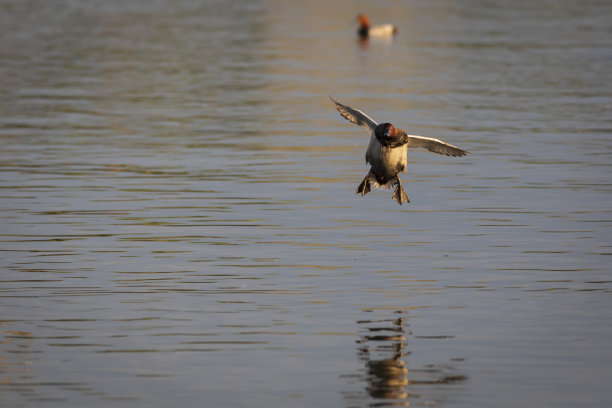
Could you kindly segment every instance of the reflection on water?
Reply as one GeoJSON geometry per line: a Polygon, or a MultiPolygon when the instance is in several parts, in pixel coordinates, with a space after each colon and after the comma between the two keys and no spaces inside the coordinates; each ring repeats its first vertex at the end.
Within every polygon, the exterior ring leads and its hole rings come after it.
{"type": "Polygon", "coordinates": [[[0,406],[201,406],[203,400],[217,407],[426,405],[473,407],[512,406],[598,407],[612,399],[607,379],[612,361],[611,297],[610,145],[612,132],[610,1],[504,2],[469,0],[458,2],[367,2],[319,2],[192,0],[75,1],[9,0],[0,2],[0,398],[0,406]],[[448,161],[425,152],[411,152],[405,181],[414,201],[401,209],[384,199],[361,200],[352,193],[367,168],[363,160],[368,134],[345,125],[328,98],[330,94],[381,119],[404,124],[410,132],[452,141],[472,152],[469,161],[448,161]],[[367,12],[373,20],[401,22],[398,35],[389,42],[360,43],[349,20],[359,12],[367,12]]]}
{"type": "Polygon", "coordinates": [[[403,318],[399,316],[396,320],[366,321],[357,321],[369,332],[359,339],[361,359],[365,362],[366,371],[367,391],[374,399],[387,399],[402,400],[407,399],[408,371],[402,357],[410,353],[405,352],[407,341],[403,318]]]}
{"type": "MultiPolygon", "coordinates": [[[[436,400],[436,394],[440,393],[440,389],[428,391],[423,385],[439,385],[459,383],[468,379],[455,368],[449,365],[429,364],[419,368],[409,367],[409,362],[407,358],[412,352],[409,347],[409,339],[413,333],[407,328],[408,316],[406,312],[399,310],[394,312],[395,316],[386,319],[366,320],[361,320],[357,322],[360,327],[361,336],[357,342],[359,346],[358,353],[365,366],[365,373],[363,377],[366,391],[373,399],[369,406],[385,406],[436,405],[442,401],[436,400]]],[[[349,407],[357,403],[364,398],[358,393],[345,395],[350,401],[349,407]]],[[[368,313],[381,315],[374,310],[367,310],[368,313]]]]}

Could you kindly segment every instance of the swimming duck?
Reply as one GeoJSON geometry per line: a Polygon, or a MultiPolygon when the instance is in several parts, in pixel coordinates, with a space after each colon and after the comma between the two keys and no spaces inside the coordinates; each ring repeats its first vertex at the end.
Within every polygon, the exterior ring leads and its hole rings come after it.
{"type": "Polygon", "coordinates": [[[365,156],[366,161],[371,167],[368,173],[357,188],[355,193],[363,196],[369,192],[372,186],[381,189],[388,189],[396,185],[392,198],[399,204],[409,203],[410,199],[405,192],[398,174],[406,171],[408,148],[424,148],[432,152],[449,156],[463,156],[470,153],[464,150],[440,140],[432,138],[407,134],[404,130],[395,127],[390,123],[377,123],[361,111],[342,104],[336,101],[330,96],[341,116],[353,123],[363,127],[372,135],[365,156]]]}
{"type": "Polygon", "coordinates": [[[364,14],[359,14],[356,18],[359,24],[359,27],[357,32],[360,37],[364,39],[370,37],[391,37],[396,34],[398,30],[396,26],[389,24],[371,26],[369,18],[364,14]]]}

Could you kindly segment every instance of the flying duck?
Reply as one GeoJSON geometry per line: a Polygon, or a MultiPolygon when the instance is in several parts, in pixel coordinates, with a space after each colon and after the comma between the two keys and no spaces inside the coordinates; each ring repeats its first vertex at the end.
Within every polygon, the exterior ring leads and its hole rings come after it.
{"type": "Polygon", "coordinates": [[[424,148],[432,152],[449,156],[465,156],[468,152],[438,139],[407,134],[404,130],[395,127],[390,123],[377,123],[361,111],[342,104],[336,101],[330,96],[341,116],[355,124],[364,127],[371,135],[370,141],[365,156],[366,161],[371,167],[368,173],[358,187],[355,193],[364,195],[370,192],[372,186],[381,189],[388,189],[396,185],[392,198],[399,204],[409,203],[410,199],[405,192],[398,174],[406,171],[408,148],[424,148]]]}

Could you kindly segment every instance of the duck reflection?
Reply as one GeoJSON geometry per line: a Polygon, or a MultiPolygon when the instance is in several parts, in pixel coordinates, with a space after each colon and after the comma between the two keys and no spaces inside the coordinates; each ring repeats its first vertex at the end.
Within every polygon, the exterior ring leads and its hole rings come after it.
{"type": "Polygon", "coordinates": [[[367,37],[363,38],[364,37],[358,37],[356,41],[361,51],[369,51],[371,43],[373,47],[380,46],[388,47],[392,44],[393,40],[392,38],[373,38],[371,39],[367,37]]]}
{"type": "Polygon", "coordinates": [[[366,389],[373,398],[382,399],[405,400],[408,396],[406,388],[409,382],[408,377],[408,370],[402,358],[410,353],[406,351],[407,342],[403,316],[396,319],[380,320],[371,320],[357,321],[366,329],[366,334],[361,336],[359,340],[361,358],[365,363],[367,384],[366,389]]]}
{"type": "Polygon", "coordinates": [[[406,387],[408,383],[408,372],[404,362],[390,359],[389,360],[369,361],[367,365],[369,386],[367,388],[370,395],[375,398],[394,399],[403,399],[407,397],[406,387]]]}
{"type": "MultiPolygon", "coordinates": [[[[413,333],[408,329],[407,318],[404,311],[394,311],[398,318],[364,320],[358,321],[361,333],[357,341],[360,359],[364,362],[365,374],[360,376],[365,382],[365,390],[374,401],[369,406],[410,406],[410,400],[417,400],[422,403],[435,404],[440,400],[448,397],[444,394],[450,389],[438,388],[428,388],[432,385],[450,384],[464,381],[468,378],[457,371],[455,367],[444,364],[431,364],[418,368],[408,369],[406,357],[412,353],[408,349],[408,337],[413,333]]],[[[453,359],[454,362],[462,359],[453,359]]],[[[352,396],[358,398],[356,394],[352,396]]]]}

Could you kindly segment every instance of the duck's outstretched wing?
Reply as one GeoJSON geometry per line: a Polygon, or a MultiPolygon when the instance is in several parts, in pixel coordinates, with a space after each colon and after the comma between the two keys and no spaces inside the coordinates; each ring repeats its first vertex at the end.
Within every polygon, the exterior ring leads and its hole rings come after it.
{"type": "Polygon", "coordinates": [[[330,96],[330,98],[335,104],[337,109],[340,113],[342,117],[353,123],[357,125],[362,126],[371,134],[373,134],[374,130],[378,125],[377,123],[360,110],[353,109],[336,101],[330,96]]]}
{"type": "Polygon", "coordinates": [[[425,137],[421,136],[412,135],[408,135],[408,148],[416,148],[421,147],[426,149],[432,152],[444,155],[451,156],[463,156],[469,153],[469,152],[447,143],[438,139],[425,137]]]}

